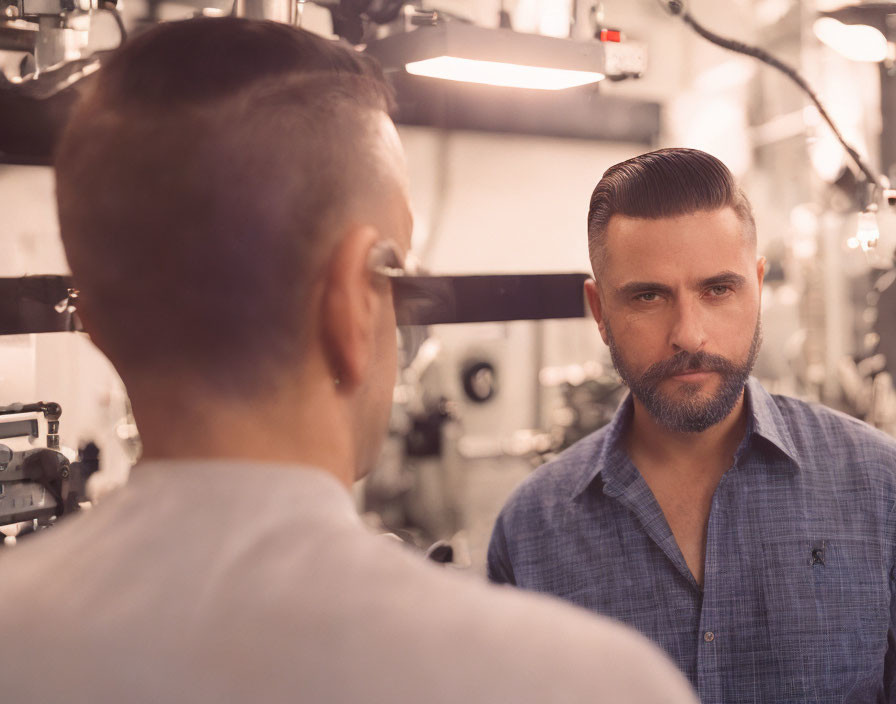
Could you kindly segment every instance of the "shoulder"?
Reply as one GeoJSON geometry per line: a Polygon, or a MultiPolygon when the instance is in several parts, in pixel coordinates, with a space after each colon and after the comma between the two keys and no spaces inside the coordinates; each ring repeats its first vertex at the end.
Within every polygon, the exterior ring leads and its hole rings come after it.
{"type": "Polygon", "coordinates": [[[685,680],[657,648],[632,630],[551,598],[487,584],[479,576],[438,566],[392,540],[365,532],[356,524],[323,535],[314,532],[303,539],[307,550],[290,560],[291,572],[283,572],[283,551],[275,551],[240,593],[264,593],[271,606],[256,606],[264,615],[255,626],[240,622],[227,628],[227,642],[246,641],[246,630],[253,636],[252,649],[258,661],[276,664],[274,671],[293,669],[309,690],[325,693],[321,701],[388,701],[399,680],[404,694],[399,701],[456,702],[593,702],[595,685],[601,687],[610,702],[691,702],[685,680]],[[273,635],[312,634],[316,634],[280,651],[266,645],[273,635]],[[271,561],[280,565],[274,568],[279,579],[271,580],[271,561]],[[322,655],[324,667],[312,664],[322,655]],[[313,565],[314,577],[309,580],[308,569],[313,565]]]}
{"type": "Polygon", "coordinates": [[[405,629],[393,642],[413,644],[409,652],[392,654],[403,662],[440,660],[451,661],[456,701],[559,701],[580,702],[593,701],[595,686],[600,687],[607,701],[629,702],[650,701],[690,701],[687,683],[658,649],[631,629],[551,598],[507,587],[487,585],[469,575],[459,574],[419,562],[408,555],[395,555],[383,563],[384,572],[388,572],[389,591],[382,601],[391,604],[379,627],[383,629],[405,629]],[[438,608],[424,609],[411,618],[404,612],[407,604],[414,604],[422,595],[438,608]],[[483,657],[488,658],[488,673],[471,680],[471,674],[480,670],[483,657]]]}
{"type": "Polygon", "coordinates": [[[851,494],[855,492],[886,498],[888,504],[896,499],[896,439],[858,419],[816,403],[811,403],[788,397],[775,395],[771,397],[782,426],[792,447],[792,453],[801,471],[820,491],[845,491],[851,494]]]}
{"type": "Polygon", "coordinates": [[[821,450],[830,453],[832,457],[848,456],[857,460],[882,461],[892,464],[896,458],[896,439],[858,419],[820,404],[807,402],[781,395],[773,395],[772,399],[785,420],[789,432],[799,451],[817,455],[821,450]]]}
{"type": "Polygon", "coordinates": [[[607,434],[607,425],[583,438],[537,469],[522,482],[510,495],[502,515],[519,511],[531,515],[544,512],[566,504],[572,498],[576,489],[589,473],[596,473],[607,434]]]}
{"type": "Polygon", "coordinates": [[[5,611],[0,634],[22,642],[0,665],[7,700],[52,701],[74,685],[79,701],[117,700],[137,680],[146,684],[130,700],[141,702],[178,700],[289,702],[301,691],[314,701],[541,702],[590,702],[598,688],[613,702],[693,702],[684,679],[658,650],[634,632],[551,599],[486,585],[477,579],[439,568],[387,539],[369,534],[355,517],[284,508],[247,522],[237,510],[220,515],[222,502],[206,507],[208,521],[189,520],[195,507],[175,496],[160,522],[158,506],[145,505],[135,525],[120,519],[139,504],[122,497],[20,547],[3,563],[18,585],[8,595],[17,608],[5,611]],[[37,646],[61,662],[63,678],[40,678],[42,661],[31,656],[37,646]],[[108,612],[112,603],[115,619],[95,620],[84,615],[108,612]],[[222,646],[228,655],[228,667],[221,668],[222,646]],[[79,560],[57,559],[75,553],[79,560]]]}

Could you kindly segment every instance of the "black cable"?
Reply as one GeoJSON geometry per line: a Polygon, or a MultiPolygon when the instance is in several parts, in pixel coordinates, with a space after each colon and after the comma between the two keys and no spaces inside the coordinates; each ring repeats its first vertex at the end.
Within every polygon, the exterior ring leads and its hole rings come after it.
{"type": "Polygon", "coordinates": [[[126,41],[127,37],[127,31],[120,13],[113,2],[106,1],[102,3],[102,9],[110,13],[113,17],[117,25],[120,32],[120,45],[126,41]]]}
{"type": "Polygon", "coordinates": [[[499,13],[499,28],[504,29],[513,29],[510,14],[506,9],[505,4],[505,0],[501,0],[500,4],[499,13]]]}
{"type": "Polygon", "coordinates": [[[701,26],[686,9],[682,0],[669,0],[662,3],[670,13],[678,16],[698,34],[705,39],[716,45],[731,51],[752,57],[780,71],[798,85],[810,98],[843,147],[862,172],[869,183],[879,188],[885,187],[882,181],[863,160],[856,150],[845,139],[808,83],[797,71],[764,50],[738,41],[722,37],[701,26]]]}

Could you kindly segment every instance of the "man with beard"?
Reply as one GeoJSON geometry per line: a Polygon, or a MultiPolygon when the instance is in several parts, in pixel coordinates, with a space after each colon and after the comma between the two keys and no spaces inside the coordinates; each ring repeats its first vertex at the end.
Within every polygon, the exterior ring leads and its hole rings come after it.
{"type": "Polygon", "coordinates": [[[636,627],[666,649],[696,687],[702,702],[896,702],[896,651],[893,590],[896,517],[896,441],[861,422],[822,407],[767,393],[750,374],[760,343],[760,306],[765,260],[757,257],[755,224],[748,201],[725,166],[711,155],[691,149],[666,149],[642,155],[609,168],[593,192],[588,221],[590,254],[596,280],[586,284],[586,293],[601,334],[630,393],[610,424],[589,436],[534,473],[515,492],[497,520],[489,551],[490,579],[556,595],[636,627]]]}

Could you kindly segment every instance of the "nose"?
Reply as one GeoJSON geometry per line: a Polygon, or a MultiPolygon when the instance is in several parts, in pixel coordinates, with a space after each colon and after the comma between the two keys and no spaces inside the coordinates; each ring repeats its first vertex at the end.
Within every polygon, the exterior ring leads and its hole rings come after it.
{"type": "Polygon", "coordinates": [[[669,342],[673,349],[677,352],[683,350],[692,354],[701,350],[707,342],[702,315],[699,303],[695,301],[681,299],[675,307],[669,342]]]}

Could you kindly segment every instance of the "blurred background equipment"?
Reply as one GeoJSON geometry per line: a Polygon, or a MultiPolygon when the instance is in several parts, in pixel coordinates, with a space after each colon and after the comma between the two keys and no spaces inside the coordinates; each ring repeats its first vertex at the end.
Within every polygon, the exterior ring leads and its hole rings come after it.
{"type": "Polygon", "coordinates": [[[438,324],[550,319],[561,318],[581,318],[586,314],[583,286],[588,274],[562,274],[480,275],[452,276],[400,275],[393,279],[397,323],[403,326],[421,326],[438,324]]]}
{"type": "Polygon", "coordinates": [[[619,30],[606,30],[585,17],[577,26],[588,26],[583,39],[512,31],[507,11],[496,12],[501,27],[481,27],[451,12],[423,9],[422,4],[392,0],[234,0],[226,7],[147,0],[122,8],[109,0],[0,0],[0,159],[9,163],[49,163],[53,144],[78,91],[86,86],[81,82],[99,67],[103,54],[125,40],[129,29],[134,32],[179,10],[182,15],[232,15],[303,25],[309,4],[328,12],[333,33],[378,57],[396,85],[399,107],[396,118],[399,123],[425,124],[585,137],[651,141],[658,134],[658,105],[624,98],[605,98],[594,90],[570,91],[563,89],[592,85],[606,78],[617,81],[641,76],[646,69],[646,46],[626,40],[619,30]],[[486,107],[466,86],[440,87],[420,76],[519,88],[526,91],[504,93],[501,106],[486,107]],[[562,92],[552,103],[528,92],[546,90],[562,92]],[[557,100],[565,102],[564,117],[557,120],[557,100]]]}
{"type": "Polygon", "coordinates": [[[80,330],[80,324],[75,314],[77,294],[68,277],[58,276],[30,276],[18,278],[0,278],[0,335],[71,331],[80,330]]]}
{"type": "Polygon", "coordinates": [[[485,403],[495,396],[497,384],[497,373],[491,362],[483,360],[473,360],[465,364],[462,372],[463,386],[466,397],[470,400],[477,403],[485,403]]]}
{"type": "Polygon", "coordinates": [[[86,485],[88,477],[98,470],[98,448],[90,443],[79,452],[78,461],[72,461],[72,452],[60,447],[59,432],[59,419],[63,411],[58,403],[15,404],[0,408],[0,528],[8,540],[50,525],[57,519],[78,510],[87,499],[86,485]],[[40,444],[40,425],[44,425],[44,446],[40,444]]]}

